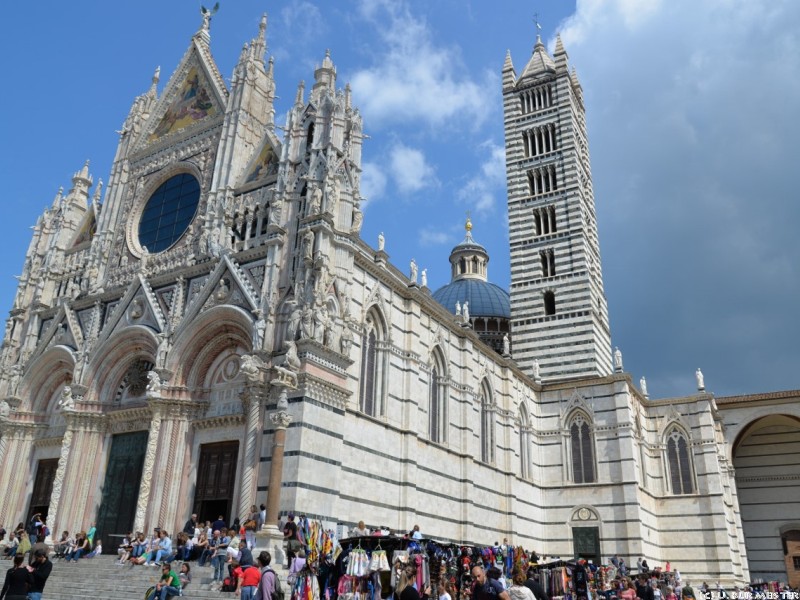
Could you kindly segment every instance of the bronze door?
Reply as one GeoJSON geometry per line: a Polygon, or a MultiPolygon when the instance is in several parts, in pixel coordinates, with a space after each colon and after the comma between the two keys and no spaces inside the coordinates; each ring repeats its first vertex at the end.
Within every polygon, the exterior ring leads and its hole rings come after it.
{"type": "Polygon", "coordinates": [[[600,551],[599,527],[572,527],[573,534],[574,552],[575,558],[581,558],[588,561],[592,560],[595,565],[599,565],[601,556],[600,551]]]}
{"type": "Polygon", "coordinates": [[[46,520],[48,515],[48,511],[53,484],[58,464],[58,459],[47,459],[38,461],[37,470],[27,516],[25,521],[26,526],[33,514],[37,513],[41,513],[42,521],[46,520]]]}
{"type": "Polygon", "coordinates": [[[97,519],[95,540],[101,539],[105,548],[115,552],[123,536],[132,530],[134,521],[148,437],[148,431],[143,431],[115,435],[113,436],[97,519]]]}
{"type": "Polygon", "coordinates": [[[230,524],[232,515],[239,444],[238,440],[218,443],[201,445],[193,511],[201,522],[208,520],[214,522],[221,514],[224,520],[230,524]]]}

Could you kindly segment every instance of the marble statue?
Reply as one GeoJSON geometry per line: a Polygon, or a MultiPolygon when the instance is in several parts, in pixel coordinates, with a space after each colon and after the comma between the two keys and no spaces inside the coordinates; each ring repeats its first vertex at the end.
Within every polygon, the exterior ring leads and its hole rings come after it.
{"type": "Polygon", "coordinates": [[[320,213],[323,192],[320,186],[315,184],[312,191],[311,196],[311,201],[309,207],[309,215],[314,215],[320,213]]]}
{"type": "Polygon", "coordinates": [[[421,272],[421,286],[423,287],[427,287],[427,269],[423,269],[421,272]]]}
{"type": "Polygon", "coordinates": [[[695,375],[696,376],[697,386],[698,391],[704,391],[705,389],[704,381],[704,377],[702,372],[700,368],[697,368],[695,375]]]}
{"type": "Polygon", "coordinates": [[[410,274],[409,279],[412,284],[417,284],[418,270],[417,264],[414,258],[412,258],[410,264],[410,274]]]}
{"type": "Polygon", "coordinates": [[[647,384],[646,379],[643,375],[640,379],[640,389],[642,394],[646,397],[648,397],[648,395],[647,384]]]}
{"type": "Polygon", "coordinates": [[[166,366],[167,358],[169,351],[169,335],[165,332],[161,332],[155,335],[159,339],[157,350],[156,349],[157,364],[160,368],[164,368],[166,366]]]}
{"type": "Polygon", "coordinates": [[[154,394],[161,392],[162,383],[159,374],[155,371],[148,371],[147,375],[148,381],[146,388],[146,392],[154,394]]]}
{"type": "Polygon", "coordinates": [[[258,356],[252,355],[244,355],[241,359],[241,371],[249,380],[253,381],[257,379],[260,373],[261,368],[264,363],[258,356]]]}
{"type": "Polygon", "coordinates": [[[349,327],[345,325],[341,336],[340,341],[341,353],[346,356],[348,356],[350,352],[350,349],[353,343],[353,334],[349,327]]]}
{"type": "Polygon", "coordinates": [[[291,312],[288,321],[285,339],[293,341],[296,337],[301,317],[301,308],[295,304],[291,312]]]}
{"type": "Polygon", "coordinates": [[[468,322],[470,318],[469,311],[469,302],[465,301],[462,308],[462,312],[463,318],[465,322],[468,322]]]}
{"type": "Polygon", "coordinates": [[[378,236],[378,251],[384,251],[385,243],[385,238],[383,232],[380,232],[378,236]]]}
{"type": "Polygon", "coordinates": [[[353,207],[352,220],[351,233],[359,233],[362,227],[363,223],[363,213],[360,209],[358,205],[353,207]]]}
{"type": "Polygon", "coordinates": [[[300,369],[301,363],[298,354],[296,345],[293,340],[287,340],[284,342],[284,346],[286,349],[286,353],[285,358],[287,367],[296,371],[300,369]]]}
{"type": "Polygon", "coordinates": [[[533,369],[534,381],[540,382],[539,381],[541,380],[540,371],[540,365],[538,359],[534,359],[533,364],[533,369]]]}
{"type": "Polygon", "coordinates": [[[505,333],[503,337],[502,343],[503,355],[505,356],[510,355],[510,342],[509,337],[507,333],[505,333]]]}
{"type": "Polygon", "coordinates": [[[623,365],[622,354],[618,347],[616,346],[613,354],[614,370],[616,372],[623,372],[623,365]]]}
{"type": "Polygon", "coordinates": [[[254,324],[253,335],[253,349],[259,349],[263,347],[266,331],[266,321],[262,310],[258,309],[255,312],[256,320],[254,324]]]}
{"type": "Polygon", "coordinates": [[[71,387],[69,385],[65,385],[61,392],[57,405],[62,411],[67,410],[74,408],[74,400],[71,387]]]}
{"type": "Polygon", "coordinates": [[[459,301],[456,301],[455,310],[455,315],[457,316],[461,316],[461,312],[462,310],[461,305],[459,301]]]}
{"type": "Polygon", "coordinates": [[[314,238],[314,234],[311,229],[307,229],[303,236],[303,253],[304,259],[308,260],[312,260],[313,256],[314,238]]]}
{"type": "Polygon", "coordinates": [[[313,338],[314,330],[314,324],[311,311],[307,306],[302,313],[300,325],[301,335],[302,339],[309,339],[313,338]]]}

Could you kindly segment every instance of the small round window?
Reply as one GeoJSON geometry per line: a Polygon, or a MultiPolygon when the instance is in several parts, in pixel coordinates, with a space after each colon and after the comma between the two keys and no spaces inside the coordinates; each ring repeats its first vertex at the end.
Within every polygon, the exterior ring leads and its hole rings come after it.
{"type": "Polygon", "coordinates": [[[200,195],[200,185],[195,177],[187,173],[182,173],[172,177],[160,185],[151,196],[145,206],[139,225],[139,241],[142,247],[146,247],[149,253],[157,253],[167,249],[177,242],[187,229],[197,211],[200,195]]]}

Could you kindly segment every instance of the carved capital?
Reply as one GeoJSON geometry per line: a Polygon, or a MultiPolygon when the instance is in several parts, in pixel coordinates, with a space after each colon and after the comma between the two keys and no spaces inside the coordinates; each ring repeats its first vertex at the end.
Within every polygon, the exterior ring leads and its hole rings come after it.
{"type": "Polygon", "coordinates": [[[270,415],[270,422],[274,425],[276,429],[286,429],[292,421],[293,419],[289,413],[285,411],[276,411],[270,415]]]}

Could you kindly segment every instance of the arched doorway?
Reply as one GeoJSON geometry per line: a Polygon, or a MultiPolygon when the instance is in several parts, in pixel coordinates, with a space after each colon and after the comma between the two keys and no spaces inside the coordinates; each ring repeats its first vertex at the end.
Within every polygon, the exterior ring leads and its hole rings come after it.
{"type": "Polygon", "coordinates": [[[735,468],[739,505],[751,580],[780,581],[796,586],[800,583],[800,505],[797,501],[800,496],[800,419],[786,415],[771,415],[755,420],[742,430],[733,446],[733,463],[735,468]]]}

